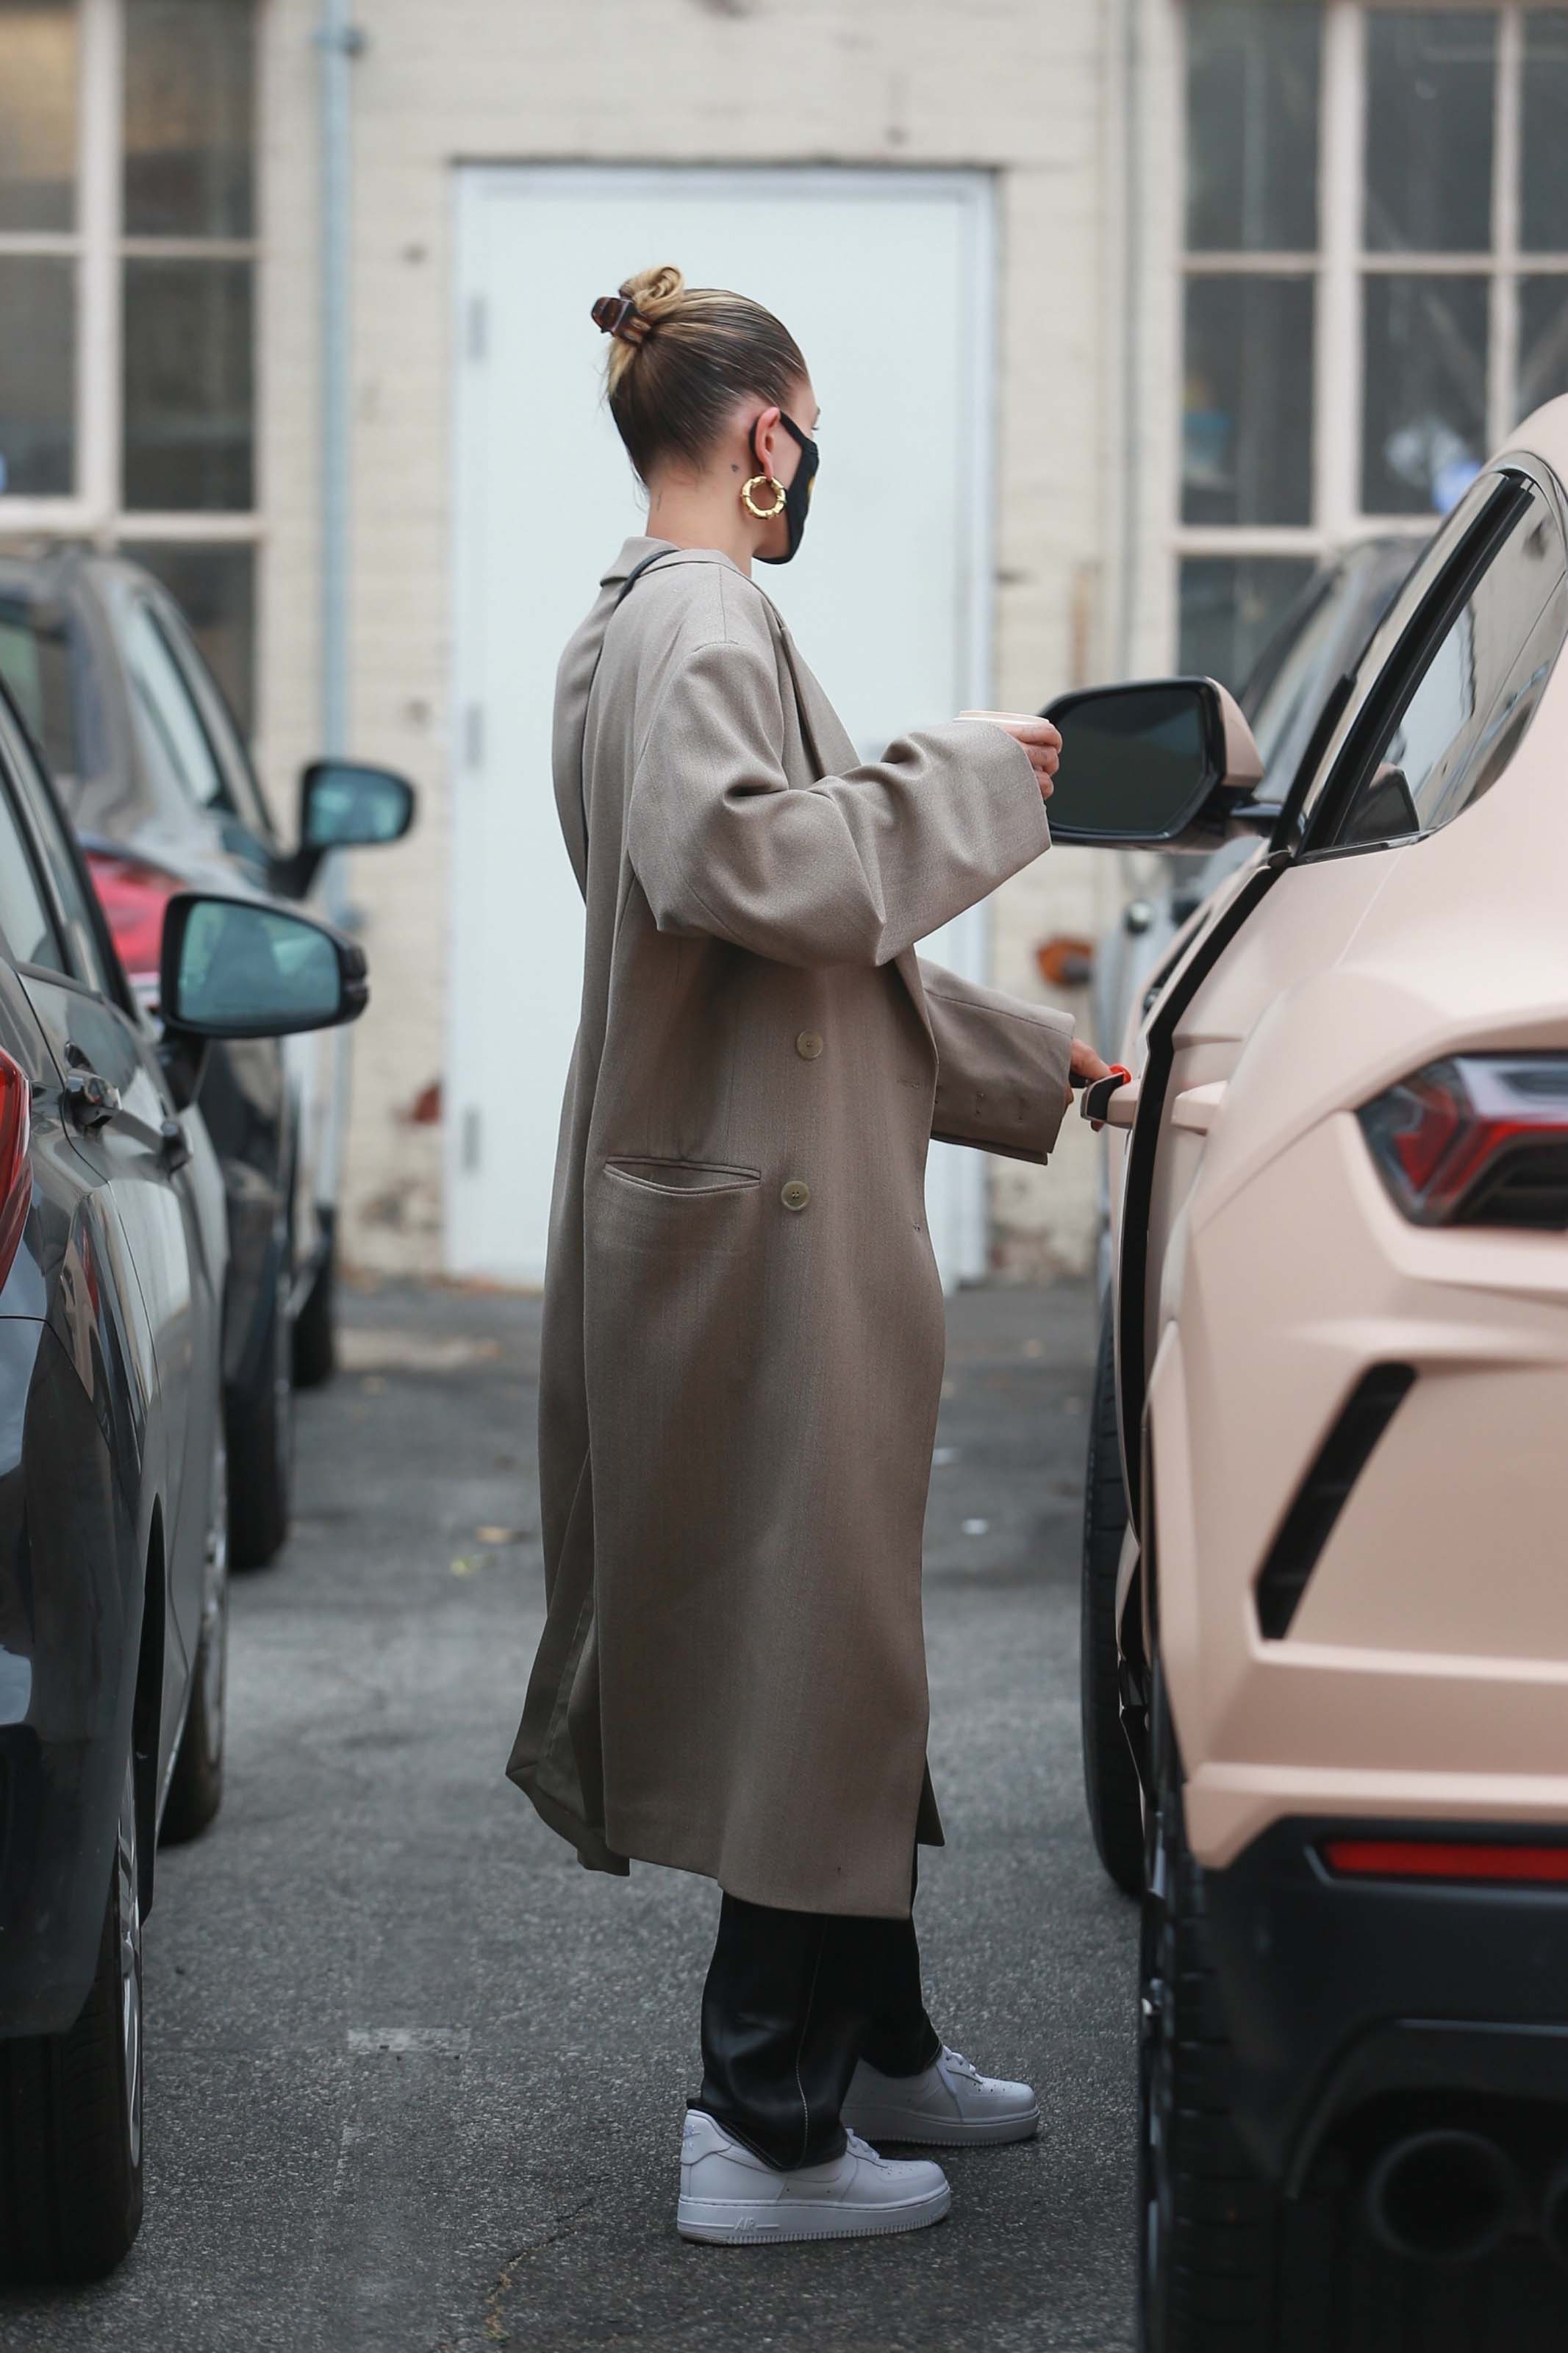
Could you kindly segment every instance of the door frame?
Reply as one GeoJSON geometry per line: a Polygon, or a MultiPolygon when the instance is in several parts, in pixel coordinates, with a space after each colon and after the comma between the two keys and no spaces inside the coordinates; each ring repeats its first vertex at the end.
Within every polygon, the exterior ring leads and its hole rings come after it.
{"type": "MultiPolygon", "coordinates": [[[[479,420],[489,394],[490,370],[468,364],[489,290],[482,219],[487,200],[499,189],[656,195],[763,189],[774,196],[863,195],[874,184],[881,202],[942,196],[959,205],[965,251],[960,318],[960,427],[965,523],[953,589],[953,622],[963,708],[991,702],[994,639],[996,416],[1000,374],[996,173],[984,168],[759,164],[489,162],[456,164],[452,190],[452,376],[448,608],[451,619],[448,765],[451,840],[445,1067],[449,1095],[466,1006],[484,997],[479,949],[463,920],[462,897],[470,860],[481,852],[464,779],[479,748],[469,740],[469,713],[483,707],[483,681],[475,651],[483,640],[468,622],[477,595],[486,516],[479,420]]],[[[947,1286],[984,1276],[988,1267],[988,1176],[984,1155],[933,1145],[928,1176],[928,1227],[943,1236],[942,1270],[947,1286]]],[[[454,1274],[482,1271],[462,1246],[459,1173],[465,1149],[460,1106],[453,1100],[444,1126],[442,1261],[454,1274]]],[[[983,901],[947,926],[946,954],[962,977],[990,983],[992,932],[989,905],[983,901]]]]}

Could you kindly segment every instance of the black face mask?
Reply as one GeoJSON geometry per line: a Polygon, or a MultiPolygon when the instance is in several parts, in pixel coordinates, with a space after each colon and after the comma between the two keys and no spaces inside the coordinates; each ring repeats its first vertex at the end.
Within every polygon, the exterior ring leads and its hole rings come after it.
{"type": "MultiPolygon", "coordinates": [[[[777,556],[760,556],[758,560],[777,565],[792,561],[799,547],[806,523],[814,480],[818,468],[820,453],[816,443],[803,433],[791,418],[780,411],[780,422],[797,444],[801,456],[793,479],[785,490],[784,513],[786,529],[786,552],[777,556]]],[[[752,438],[753,462],[763,470],[757,453],[754,427],[752,438]]]]}

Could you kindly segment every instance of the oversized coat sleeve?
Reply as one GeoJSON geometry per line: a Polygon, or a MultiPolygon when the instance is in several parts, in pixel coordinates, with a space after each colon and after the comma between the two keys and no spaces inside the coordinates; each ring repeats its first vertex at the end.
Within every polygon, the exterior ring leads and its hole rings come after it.
{"type": "Polygon", "coordinates": [[[1027,1003],[973,983],[921,958],[921,976],[939,1063],[932,1125],[933,1139],[973,1145],[1014,1157],[1042,1163],[1054,1146],[1066,1109],[1074,1022],[1070,1013],[1027,1003]]]}
{"type": "Polygon", "coordinates": [[[982,897],[1050,846],[1043,801],[1027,754],[1004,731],[985,723],[955,721],[900,737],[881,760],[806,786],[790,786],[783,764],[784,711],[777,667],[766,644],[742,636],[684,649],[666,680],[637,749],[626,826],[629,860],[661,932],[718,937],[759,955],[796,966],[886,964],[982,897]]]}

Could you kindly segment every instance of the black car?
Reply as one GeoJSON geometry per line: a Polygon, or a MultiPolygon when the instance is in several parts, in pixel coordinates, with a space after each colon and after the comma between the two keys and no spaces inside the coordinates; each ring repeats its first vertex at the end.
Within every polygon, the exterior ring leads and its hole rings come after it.
{"type": "MultiPolygon", "coordinates": [[[[371,846],[400,839],[413,819],[414,792],[401,777],[351,763],[314,763],[303,776],[299,847],[280,842],[237,724],[174,603],[149,575],[121,560],[68,548],[43,555],[0,557],[0,667],[43,753],[80,841],[125,967],[143,997],[153,999],[163,908],[180,889],[249,890],[305,899],[330,849],[371,846]]],[[[226,1043],[208,1059],[200,1103],[227,1177],[231,1267],[224,1349],[234,1566],[260,1566],[276,1555],[288,1528],[293,1388],[327,1378],[333,1363],[334,1225],[346,1065],[335,1053],[284,1049],[270,1039],[226,1043]]]]}
{"type": "Polygon", "coordinates": [[[193,1836],[216,1814],[222,1788],[227,1515],[221,1383],[222,1324],[228,1253],[224,1175],[195,1103],[208,1039],[269,1038],[353,1018],[365,1000],[363,954],[316,922],[260,900],[189,893],[172,900],[163,925],[161,1038],[125,978],[68,828],[12,707],[0,693],[0,2274],[49,2278],[93,2275],[122,2255],[139,2227],[142,2192],[141,1925],[153,1897],[155,1838],[193,1836]]]}

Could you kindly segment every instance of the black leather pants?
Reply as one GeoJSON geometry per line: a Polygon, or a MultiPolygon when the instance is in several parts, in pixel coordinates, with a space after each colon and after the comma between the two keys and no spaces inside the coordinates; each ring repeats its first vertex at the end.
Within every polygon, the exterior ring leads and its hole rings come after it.
{"type": "Polygon", "coordinates": [[[841,2154],[846,2141],[839,2113],[859,2058],[890,2075],[918,2073],[933,2062],[941,2049],[921,1998],[919,1951],[912,1920],[789,1913],[744,1902],[725,1894],[703,1998],[701,2029],[704,2072],[700,2094],[695,2103],[767,2162],[784,2170],[823,2162],[841,2154]]]}

